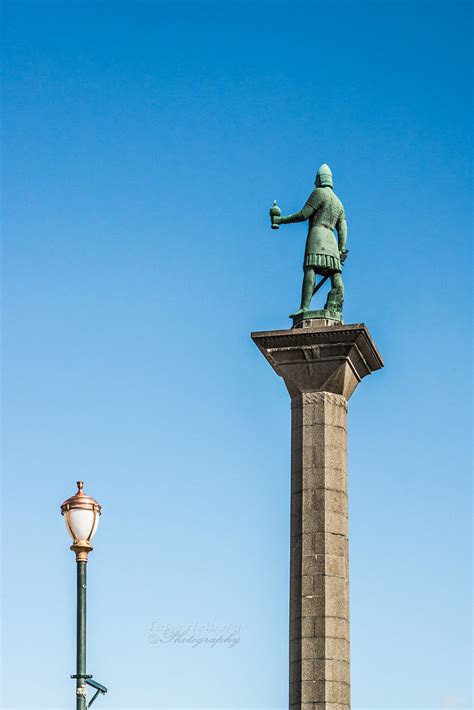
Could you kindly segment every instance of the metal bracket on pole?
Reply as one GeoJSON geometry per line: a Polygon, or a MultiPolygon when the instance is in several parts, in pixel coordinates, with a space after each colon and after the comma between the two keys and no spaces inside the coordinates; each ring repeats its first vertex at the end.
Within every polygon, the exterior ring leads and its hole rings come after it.
{"type": "Polygon", "coordinates": [[[105,695],[108,691],[106,687],[96,681],[92,680],[93,676],[89,674],[75,674],[70,676],[73,679],[84,679],[86,684],[83,686],[76,689],[76,695],[80,696],[81,695],[86,696],[87,690],[86,685],[90,686],[96,690],[89,703],[87,703],[88,709],[96,699],[100,693],[105,695]]]}
{"type": "Polygon", "coordinates": [[[91,680],[92,676],[88,679],[86,679],[86,684],[95,689],[96,693],[93,696],[87,706],[90,707],[97,698],[99,694],[103,694],[107,693],[107,688],[96,681],[91,680]]]}

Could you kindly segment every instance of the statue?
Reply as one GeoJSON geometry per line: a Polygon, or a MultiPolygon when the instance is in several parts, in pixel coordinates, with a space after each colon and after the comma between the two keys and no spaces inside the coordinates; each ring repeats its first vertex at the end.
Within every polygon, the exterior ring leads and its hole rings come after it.
{"type": "Polygon", "coordinates": [[[287,224],[309,220],[308,233],[303,267],[304,274],[300,309],[290,316],[294,326],[309,318],[324,318],[342,323],[342,309],[344,297],[344,287],[342,277],[342,266],[348,254],[346,249],[347,233],[347,224],[343,204],[333,191],[332,173],[328,165],[323,164],[317,172],[314,189],[301,211],[287,216],[281,216],[281,212],[275,201],[270,213],[272,229],[279,229],[280,224],[287,224]],[[309,311],[312,298],[329,277],[331,287],[323,310],[309,311]],[[316,286],[316,275],[320,275],[324,278],[316,286]],[[333,229],[337,229],[337,243],[334,234],[333,229]]]}

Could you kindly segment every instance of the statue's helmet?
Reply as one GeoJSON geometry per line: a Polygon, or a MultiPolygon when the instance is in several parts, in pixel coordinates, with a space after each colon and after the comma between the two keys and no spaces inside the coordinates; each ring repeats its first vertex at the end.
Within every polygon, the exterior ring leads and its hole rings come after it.
{"type": "Polygon", "coordinates": [[[318,170],[315,181],[316,187],[324,187],[328,186],[332,188],[333,187],[332,172],[327,164],[322,164],[318,170]]]}

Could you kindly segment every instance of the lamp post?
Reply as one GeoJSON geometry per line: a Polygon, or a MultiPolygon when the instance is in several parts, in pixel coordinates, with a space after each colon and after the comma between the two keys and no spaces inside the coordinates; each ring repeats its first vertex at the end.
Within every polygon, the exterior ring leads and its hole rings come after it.
{"type": "Polygon", "coordinates": [[[101,507],[94,499],[83,492],[83,481],[77,481],[77,493],[66,500],[61,507],[61,513],[64,517],[67,530],[73,541],[70,549],[75,552],[77,571],[77,628],[76,673],[71,677],[76,679],[76,710],[86,710],[92,703],[98,694],[108,692],[105,687],[91,680],[93,676],[86,673],[86,569],[88,555],[92,550],[91,539],[96,533],[101,513],[101,507]],[[88,705],[87,700],[87,685],[92,686],[97,691],[88,705]]]}

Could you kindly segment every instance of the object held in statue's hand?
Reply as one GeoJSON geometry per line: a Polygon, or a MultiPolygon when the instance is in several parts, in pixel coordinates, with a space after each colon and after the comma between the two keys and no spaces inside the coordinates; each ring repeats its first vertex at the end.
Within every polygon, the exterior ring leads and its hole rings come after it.
{"type": "Polygon", "coordinates": [[[281,211],[277,204],[276,200],[275,199],[273,205],[270,210],[271,226],[272,229],[279,229],[280,224],[276,222],[275,218],[281,216],[281,211]]]}

